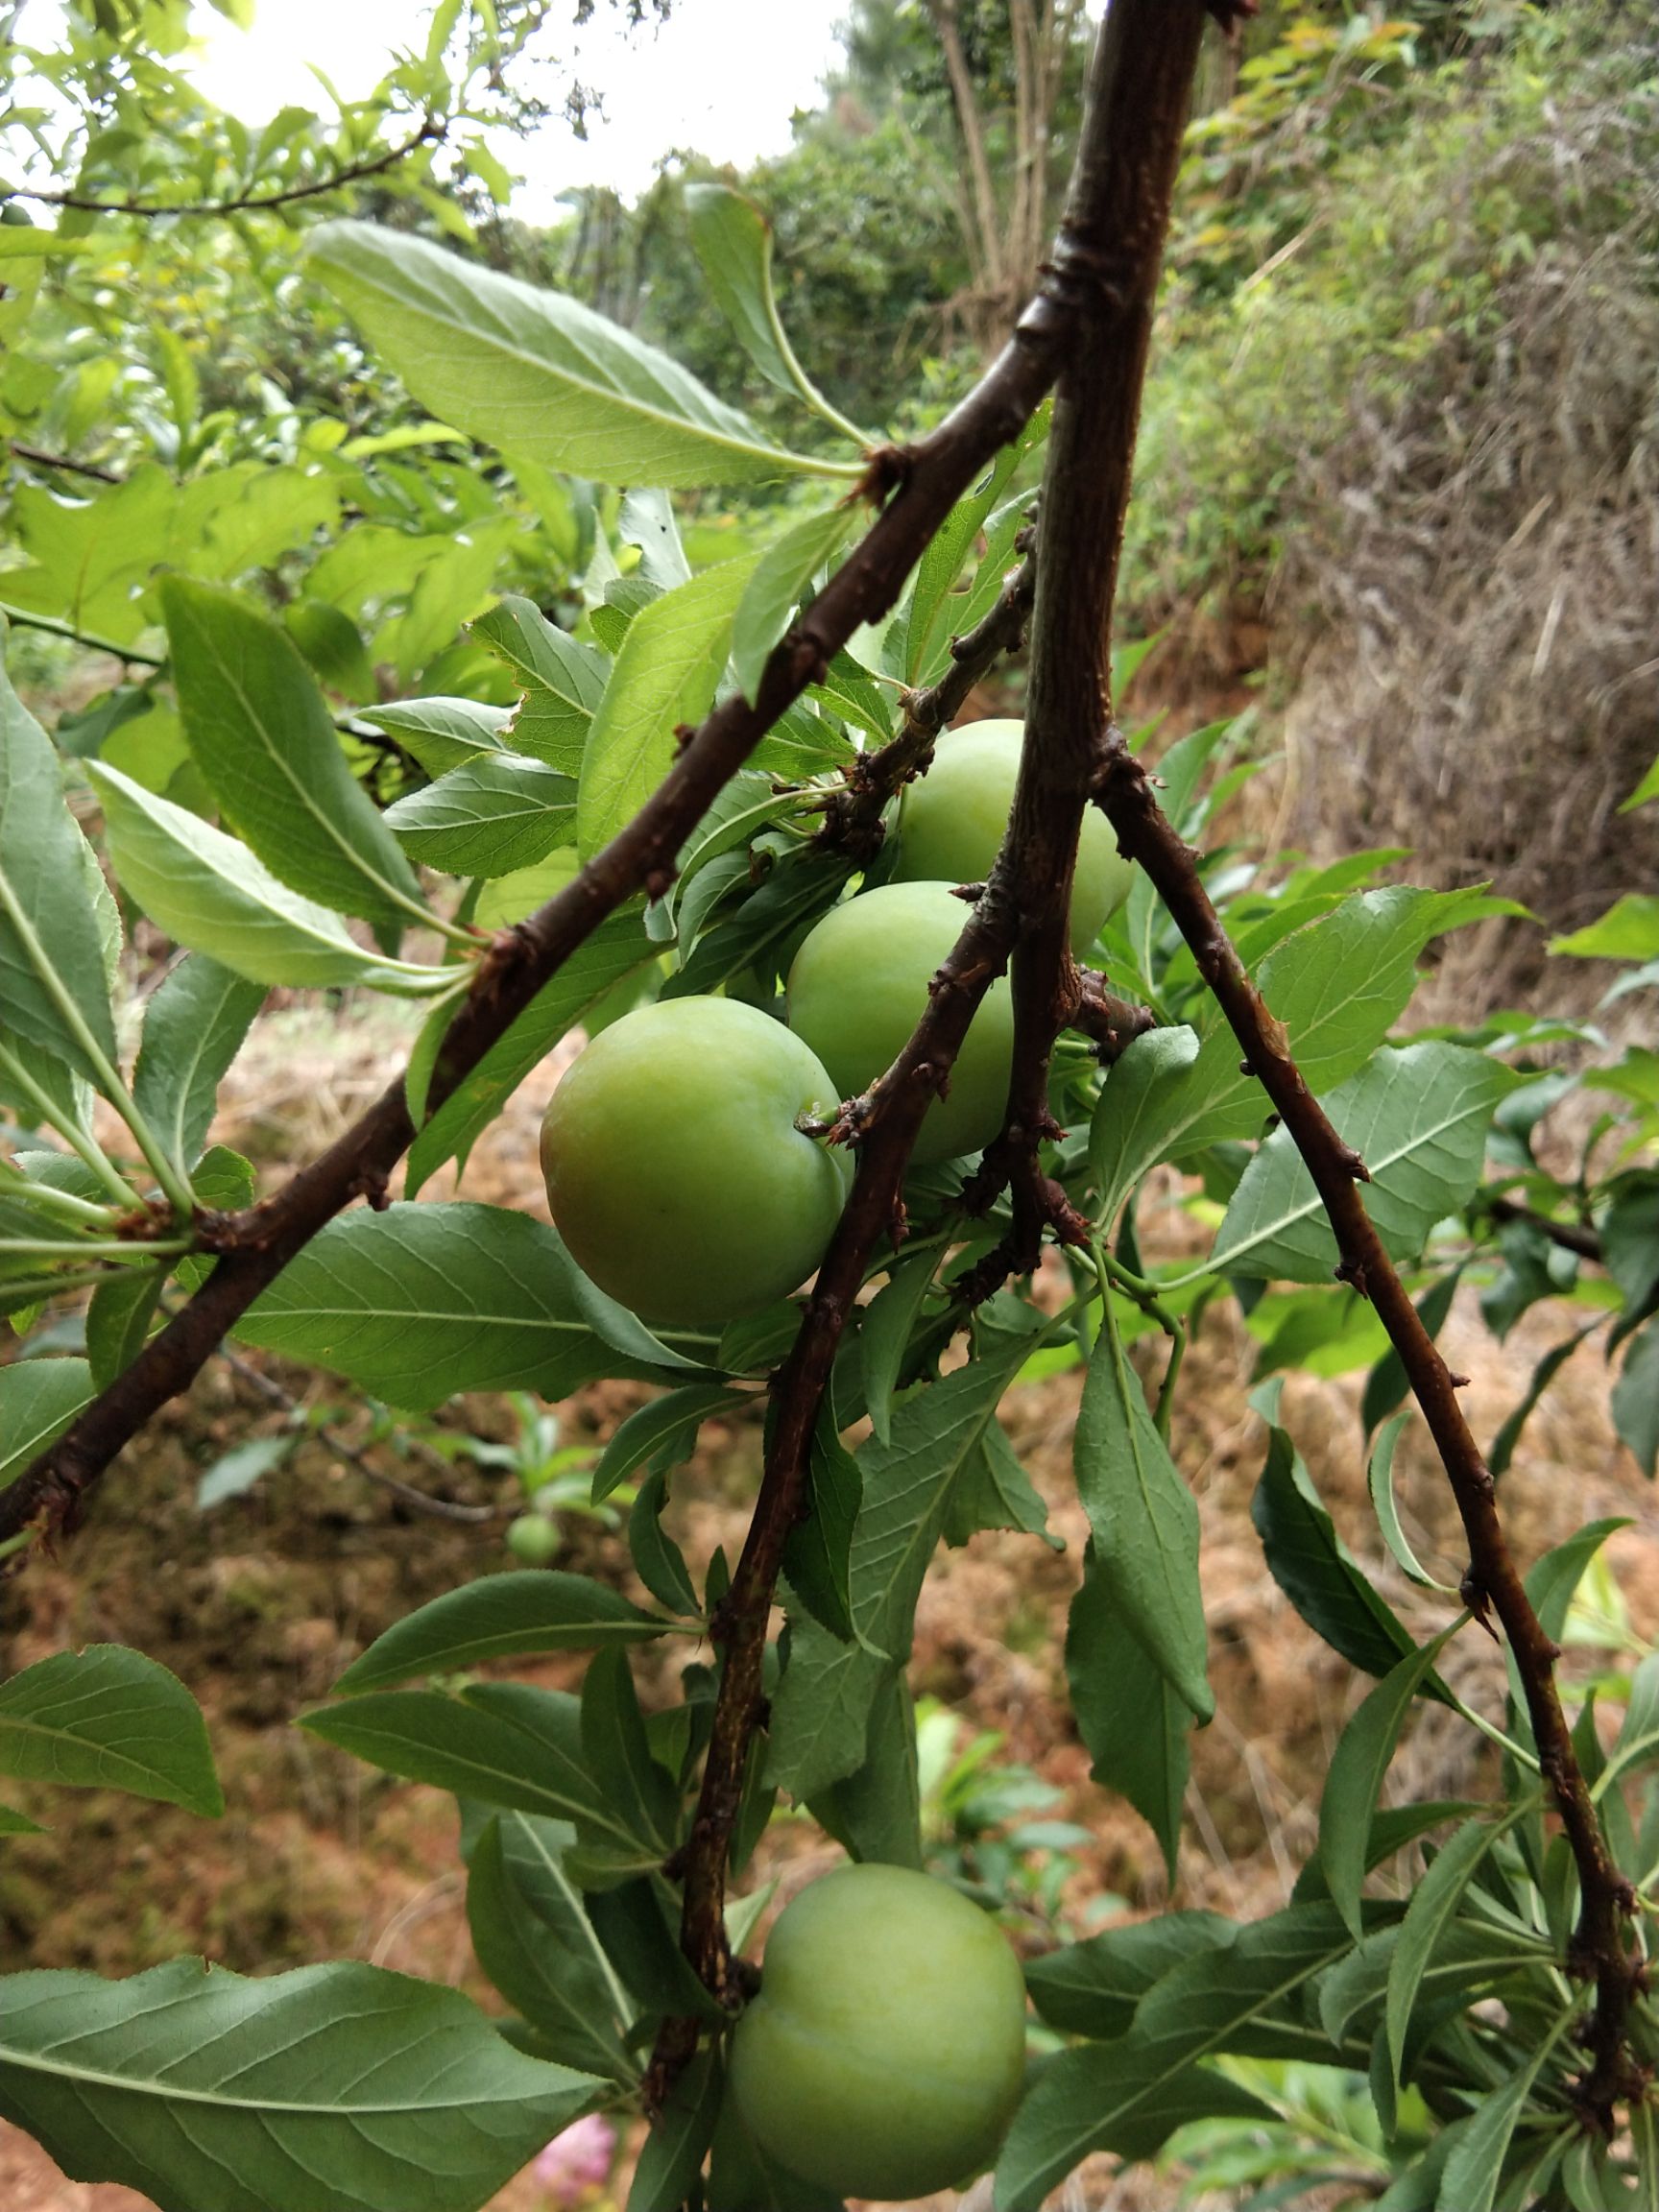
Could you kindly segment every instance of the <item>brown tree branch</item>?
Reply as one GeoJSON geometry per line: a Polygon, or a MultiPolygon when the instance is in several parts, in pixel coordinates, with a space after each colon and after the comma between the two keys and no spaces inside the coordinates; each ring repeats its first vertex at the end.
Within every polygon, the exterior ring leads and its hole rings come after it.
{"type": "Polygon", "coordinates": [[[324,196],[394,168],[423,145],[440,143],[448,135],[449,120],[428,114],[417,132],[376,157],[338,168],[327,177],[267,194],[241,196],[219,201],[158,203],[135,200],[105,200],[65,191],[10,187],[0,191],[0,204],[12,200],[96,214],[118,214],[152,219],[175,216],[210,217],[267,210],[324,196]]]}
{"type": "MultiPolygon", "coordinates": [[[[860,626],[892,608],[912,566],[951,507],[990,458],[1018,433],[1050,384],[1087,293],[1067,269],[1056,268],[1029,305],[1012,341],[972,394],[916,446],[875,457],[872,485],[897,489],[868,533],[767,663],[754,707],[737,694],[711,711],[638,815],[558,895],[528,920],[498,936],[451,1024],[429,1089],[429,1111],[436,1110],[600,923],[650,879],[669,879],[678,847],[757,741],[860,626]]],[[[219,1260],[212,1275],[177,1316],[55,1444],[0,1494],[0,1540],[36,1523],[51,1531],[74,1526],[87,1494],[118,1453],[167,1400],[182,1391],[258,1294],[328,1220],[362,1194],[379,1192],[414,1136],[400,1076],[332,1146],[261,1206],[207,1223],[219,1260]]]]}
{"type": "Polygon", "coordinates": [[[10,449],[13,455],[31,465],[75,474],[108,484],[116,484],[123,480],[114,470],[38,448],[17,440],[11,440],[10,449]]]}
{"type": "Polygon", "coordinates": [[[1542,1773],[1551,1788],[1577,1870],[1582,1897],[1575,1963],[1597,1983],[1592,2064],[1579,2092],[1586,2114],[1610,2134],[1615,2104],[1642,2085],[1625,2044],[1625,2024],[1640,1964],[1624,1946],[1624,1922],[1634,1907],[1633,1890],[1613,1861],[1575,1752],[1554,1681],[1553,1662],[1559,1655],[1530,1602],[1497,1513],[1494,1481],[1461,1410],[1454,1378],[1427,1331],[1367,1213],[1357,1185],[1369,1178],[1363,1161],[1341,1140],[1297,1070],[1286,1033],[1250,980],[1203,887],[1193,855],[1159,809],[1144,769],[1115,731],[1097,796],[1126,855],[1140,863],[1164,900],[1273,1107],[1304,1160],[1331,1222],[1340,1257],[1336,1274],[1372,1302],[1400,1358],[1442,1460],[1464,1527],[1471,1556],[1464,1599],[1479,1618],[1495,1611],[1508,1639],[1521,1678],[1542,1773]]]}
{"type": "Polygon", "coordinates": [[[1477,1207],[1495,1221],[1524,1223],[1541,1232],[1551,1243],[1595,1262],[1600,1262],[1603,1257],[1601,1238],[1593,1228],[1575,1223],[1560,1221],[1503,1196],[1483,1197],[1478,1194],[1477,1207]]]}
{"type": "MultiPolygon", "coordinates": [[[[684,1861],[683,1949],[707,1987],[728,2006],[739,1999],[724,1925],[725,1870],[750,1757],[763,1718],[762,1672],[768,1620],[787,1536],[807,1508],[809,1454],[837,1346],[878,1239],[902,1234],[902,1178],[923,1116],[949,1073],[978,1004],[1013,953],[1017,1015],[1044,1068],[1063,1008],[1078,995],[1068,941],[1070,886],[1080,823],[1102,762],[1110,608],[1148,333],[1203,12],[1197,0],[1114,0],[1096,45],[1078,161],[1052,267],[1088,299],[1063,370],[1046,466],[1036,589],[1031,702],[1009,831],[981,900],[930,988],[930,1003],[911,1039],[871,1094],[844,1110],[843,1128],[859,1145],[855,1182],[776,1390],[777,1414],[758,1498],[741,1557],[711,1627],[723,1664],[700,1796],[684,1861]],[[1050,500],[1083,541],[1047,526],[1050,500]]],[[[665,2022],[647,2080],[647,2104],[659,2104],[697,2045],[697,2022],[665,2022]]],[[[1009,1111],[1022,1110],[1023,1087],[1017,1077],[1009,1111]]]]}
{"type": "MultiPolygon", "coordinates": [[[[843,850],[866,861],[882,843],[882,813],[893,796],[929,762],[937,736],[960,709],[975,685],[1002,655],[1016,651],[1022,641],[1035,589],[1035,566],[1028,555],[1007,582],[994,606],[973,630],[950,643],[952,665],[934,686],[905,694],[902,725],[894,738],[872,754],[862,755],[849,767],[844,786],[830,799],[817,842],[843,850]]],[[[1024,551],[1030,536],[1022,531],[1016,544],[1024,551]]]]}

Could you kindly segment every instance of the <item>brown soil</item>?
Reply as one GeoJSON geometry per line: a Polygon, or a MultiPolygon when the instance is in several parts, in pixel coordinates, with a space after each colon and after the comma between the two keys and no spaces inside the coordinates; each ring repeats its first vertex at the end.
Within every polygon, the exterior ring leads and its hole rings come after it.
{"type": "MultiPolygon", "coordinates": [[[[309,1442],[250,1496],[199,1515],[192,1495],[204,1464],[277,1418],[247,1383],[217,1364],[124,1456],[80,1534],[4,1591],[8,1669],[89,1640],[126,1641],[174,1668],[205,1706],[229,1808],[220,1824],[98,1791],[24,1799],[53,1832],[11,1843],[0,1866],[0,1962],[129,1972],[192,1951],[249,1973],[346,1955],[451,1982],[491,2002],[469,1956],[450,1800],[375,1774],[290,1725],[374,1634],[425,1599],[496,1565],[512,1484],[463,1466],[448,1479],[450,1497],[501,1504],[501,1520],[476,1527],[419,1516],[321,1443],[309,1442]]],[[[1364,1686],[1300,1622],[1270,1581],[1247,1516],[1263,1433],[1243,1401],[1256,1347],[1233,1315],[1215,1311],[1190,1356],[1174,1445],[1200,1504],[1218,1718],[1198,1739],[1176,1900],[1248,1916],[1278,1907],[1313,1841],[1320,1778],[1337,1731],[1364,1686]]],[[[1068,1466],[1080,1381],[1074,1372],[1010,1394],[1002,1418],[1068,1548],[1059,1555],[1013,1535],[986,1534],[940,1560],[918,1615],[914,1683],[958,1710],[964,1731],[998,1730],[1002,1751],[1064,1792],[1053,1813],[1089,1830],[1065,1877],[1062,1918],[1075,1934],[1108,1895],[1144,1911],[1166,1902],[1165,1873],[1148,1832],[1128,1808],[1093,1783],[1065,1701],[1060,1641],[1085,1533],[1068,1466]]],[[[1625,1513],[1635,1524],[1609,1548],[1639,1629],[1659,1631],[1659,1515],[1607,1424],[1605,1371],[1589,1349],[1570,1363],[1533,1424],[1505,1493],[1510,1529],[1525,1561],[1593,1515],[1625,1513]]],[[[300,1013],[284,1019],[278,1100],[268,1056],[236,1083],[226,1132],[280,1174],[276,1148],[310,1151],[390,1075],[405,1040],[393,1022],[329,1026],[300,1013]]],[[[1364,1492],[1356,1378],[1327,1384],[1297,1377],[1286,1385],[1284,1412],[1345,1536],[1393,1602],[1427,1624],[1444,1620],[1381,1555],[1364,1492]]],[[[710,1426],[669,1510],[693,1564],[738,1543],[758,1470],[758,1431],[743,1422],[710,1426]]],[[[1500,1354],[1472,1310],[1455,1312],[1446,1341],[1479,1435],[1492,1436],[1543,1350],[1564,1334],[1559,1316],[1535,1310],[1500,1354]]],[[[466,1178],[466,1194],[540,1209],[532,1136],[553,1071],[541,1070],[481,1144],[466,1178]]],[[[67,2183],[26,2138],[0,2128],[0,2201],[12,2212],[140,2212],[132,2192],[67,2183]]],[[[1481,1788],[1485,1769],[1468,1731],[1436,1713],[1423,1719],[1396,1767],[1395,1793],[1447,1795],[1481,1788]]],[[[1402,1504],[1427,1564],[1455,1582],[1461,1564],[1451,1505],[1419,1432],[1402,1445],[1402,1504]]],[[[1104,2161],[1055,2200],[1071,2212],[1172,2206],[1176,2176],[1113,2177],[1104,2161]]],[[[812,1828],[782,1820],[769,1835],[756,1872],[790,1895],[828,1857],[812,1828]]],[[[613,1383],[562,1407],[565,1441],[603,1440],[642,1393],[613,1383]]],[[[579,1520],[567,1527],[570,1561],[634,1589],[623,1539],[579,1520]]],[[[1471,1631],[1454,1648],[1460,1688],[1489,1704],[1503,1695],[1498,1651],[1471,1631]]],[[[470,1399],[445,1410],[445,1423],[498,1436],[510,1423],[502,1404],[470,1399]]],[[[334,1404],[347,1430],[363,1420],[344,1385],[288,1372],[291,1389],[334,1404]]],[[[641,1664],[646,1701],[671,1698],[684,1650],[641,1664]]],[[[497,2200],[497,2212],[536,2212],[541,2195],[524,2176],[497,2200]]],[[[580,1662],[522,1671],[567,1685],[580,1662]]],[[[443,1479],[407,1462],[397,1472],[428,1488],[443,1479]]]]}

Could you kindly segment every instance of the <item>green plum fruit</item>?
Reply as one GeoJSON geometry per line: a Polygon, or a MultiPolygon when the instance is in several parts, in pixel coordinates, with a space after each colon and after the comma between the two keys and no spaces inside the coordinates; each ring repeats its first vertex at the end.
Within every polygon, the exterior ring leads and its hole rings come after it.
{"type": "MultiPolygon", "coordinates": [[[[946,959],[968,919],[969,909],[943,881],[886,884],[831,909],[808,935],[790,968],[786,997],[788,1024],[820,1059],[843,1096],[860,1094],[893,1063],[927,1006],[929,980],[946,959]]],[[[1005,976],[995,982],[979,1007],[952,1070],[948,1095],[928,1106],[912,1157],[915,1165],[926,1166],[980,1150],[998,1134],[1003,1120],[1012,1062],[1014,1020],[1010,987],[1005,976]]]]}
{"type": "Polygon", "coordinates": [[[507,1547],[522,1564],[532,1567],[546,1567],[559,1554],[563,1540],[557,1526],[541,1513],[530,1512],[518,1516],[508,1527],[505,1536],[507,1547]]]}
{"type": "Polygon", "coordinates": [[[812,2184],[847,2196],[907,2200],[957,2183],[995,2156],[1020,2096],[1024,2065],[1025,2004],[1022,1972],[997,1924],[949,1885],[910,1869],[867,1863],[842,1867],[804,1889],[782,1912],[767,1942],[761,1990],[742,2014],[731,2047],[730,2086],[740,2117],[761,2150],[812,2184]]]}
{"type": "Polygon", "coordinates": [[[853,1173],[848,1156],[802,1131],[799,1121],[832,1119],[840,1097],[817,1057],[781,1022],[753,1007],[722,998],[691,997],[656,1002],[627,1015],[589,1043],[553,1093],[541,1128],[541,1158],[553,1220],[578,1265],[607,1293],[650,1321],[680,1326],[716,1325],[757,1310],[797,1287],[818,1266],[844,1203],[853,1173]]]}
{"type": "MultiPolygon", "coordinates": [[[[894,880],[941,880],[953,885],[987,879],[1008,825],[1024,726],[1017,720],[991,719],[949,731],[940,737],[927,774],[905,788],[901,807],[894,880]]],[[[1071,901],[1070,934],[1073,952],[1082,954],[1127,895],[1133,878],[1132,864],[1118,854],[1115,831],[1098,809],[1091,806],[1083,817],[1071,901]]]]}

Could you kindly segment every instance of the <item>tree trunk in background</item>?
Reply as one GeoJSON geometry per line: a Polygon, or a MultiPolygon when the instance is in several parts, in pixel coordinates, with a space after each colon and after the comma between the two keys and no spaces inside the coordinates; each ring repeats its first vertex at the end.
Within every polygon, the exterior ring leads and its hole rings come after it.
{"type": "Polygon", "coordinates": [[[1010,184],[1000,200],[994,185],[988,141],[996,120],[995,107],[975,81],[960,36],[959,0],[925,0],[926,12],[942,52],[960,136],[965,176],[957,194],[957,210],[973,272],[972,285],[952,304],[973,343],[988,358],[1004,343],[1020,303],[1028,296],[1052,226],[1054,194],[1049,175],[1053,121],[1068,58],[1083,22],[1083,0],[1007,0],[1014,91],[1010,144],[996,165],[1010,184]]]}

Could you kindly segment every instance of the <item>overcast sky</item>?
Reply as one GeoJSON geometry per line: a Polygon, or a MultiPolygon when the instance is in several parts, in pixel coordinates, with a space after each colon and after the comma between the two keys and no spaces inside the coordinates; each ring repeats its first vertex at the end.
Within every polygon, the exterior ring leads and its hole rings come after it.
{"type": "MultiPolygon", "coordinates": [[[[533,221],[550,217],[558,192],[572,185],[607,182],[630,197],[649,186],[658,157],[677,145],[740,165],[788,148],[792,111],[816,105],[822,76],[839,50],[834,26],[848,13],[848,0],[681,0],[666,24],[629,34],[602,5],[584,33],[548,31],[543,46],[568,60],[580,81],[603,93],[607,119],[590,117],[586,144],[556,117],[531,141],[507,140],[493,147],[508,167],[525,178],[515,210],[533,221]]],[[[385,71],[390,51],[423,38],[425,10],[413,21],[410,0],[258,0],[254,29],[244,34],[198,0],[192,25],[207,48],[195,75],[206,96],[253,125],[285,104],[316,106],[326,100],[306,63],[316,60],[346,100],[365,94],[385,71]]],[[[548,71],[548,95],[556,98],[565,81],[548,71]]]]}

